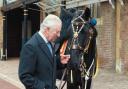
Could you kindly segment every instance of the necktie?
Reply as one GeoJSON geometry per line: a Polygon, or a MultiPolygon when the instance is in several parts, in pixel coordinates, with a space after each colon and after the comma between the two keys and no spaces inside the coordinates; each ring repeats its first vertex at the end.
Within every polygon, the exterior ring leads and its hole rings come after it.
{"type": "Polygon", "coordinates": [[[47,45],[51,53],[52,54],[53,54],[52,50],[52,46],[50,42],[48,42],[47,45]]]}

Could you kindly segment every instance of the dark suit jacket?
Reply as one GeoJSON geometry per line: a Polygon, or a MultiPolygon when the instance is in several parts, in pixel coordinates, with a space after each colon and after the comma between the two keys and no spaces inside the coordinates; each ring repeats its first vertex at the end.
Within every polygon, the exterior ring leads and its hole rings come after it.
{"type": "Polygon", "coordinates": [[[26,88],[27,89],[55,89],[55,82],[56,64],[55,57],[52,56],[46,44],[39,34],[37,32],[24,46],[22,49],[20,57],[19,72],[19,77],[21,81],[24,85],[26,88]]]}

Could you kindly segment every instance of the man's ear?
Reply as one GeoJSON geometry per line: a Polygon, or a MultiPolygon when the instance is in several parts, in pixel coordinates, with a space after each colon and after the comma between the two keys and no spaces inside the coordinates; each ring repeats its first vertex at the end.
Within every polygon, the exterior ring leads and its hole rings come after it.
{"type": "Polygon", "coordinates": [[[48,26],[47,28],[46,26],[45,31],[46,34],[49,33],[50,28],[48,26]]]}

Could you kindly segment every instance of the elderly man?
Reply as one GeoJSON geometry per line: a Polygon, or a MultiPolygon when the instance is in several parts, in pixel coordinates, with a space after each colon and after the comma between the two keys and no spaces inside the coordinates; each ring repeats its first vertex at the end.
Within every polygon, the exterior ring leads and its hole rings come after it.
{"type": "MultiPolygon", "coordinates": [[[[54,48],[51,44],[51,42],[54,42],[60,35],[61,27],[62,23],[59,17],[50,14],[50,15],[47,16],[42,23],[41,23],[39,32],[35,33],[30,40],[26,43],[22,49],[20,57],[19,72],[19,77],[21,81],[24,85],[26,89],[55,89],[56,71],[56,62],[54,52],[54,48]]],[[[61,60],[59,61],[63,64],[66,64],[70,58],[70,55],[60,55],[61,60]]],[[[59,63],[58,61],[57,63],[59,63]]]]}

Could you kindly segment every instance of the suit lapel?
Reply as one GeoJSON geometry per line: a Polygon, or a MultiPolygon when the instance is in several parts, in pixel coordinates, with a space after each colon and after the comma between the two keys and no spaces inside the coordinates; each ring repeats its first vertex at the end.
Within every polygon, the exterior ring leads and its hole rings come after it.
{"type": "Polygon", "coordinates": [[[42,37],[41,39],[41,37],[37,32],[36,36],[37,40],[38,38],[39,46],[43,52],[47,55],[49,61],[53,64],[53,57],[51,53],[50,52],[49,47],[48,49],[47,45],[43,39],[42,37]]]}

